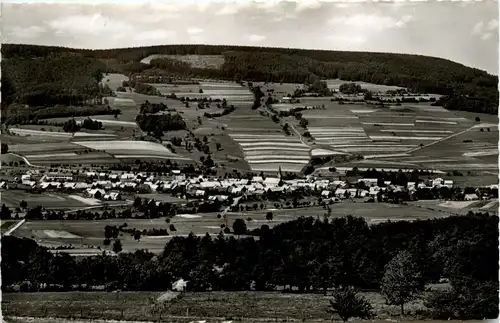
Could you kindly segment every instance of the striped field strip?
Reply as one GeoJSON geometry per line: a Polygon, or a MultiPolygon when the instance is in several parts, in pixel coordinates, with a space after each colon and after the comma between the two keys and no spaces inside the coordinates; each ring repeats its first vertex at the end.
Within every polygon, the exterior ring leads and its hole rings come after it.
{"type": "Polygon", "coordinates": [[[453,133],[453,131],[447,130],[422,130],[414,129],[410,130],[406,129],[383,129],[379,131],[382,132],[393,132],[412,133],[453,133]]]}
{"type": "Polygon", "coordinates": [[[416,137],[398,136],[370,136],[371,139],[392,139],[411,140],[430,140],[435,141],[443,139],[445,137],[416,137]]]}
{"type": "Polygon", "coordinates": [[[299,142],[295,143],[280,143],[268,141],[264,141],[266,142],[260,142],[246,143],[248,142],[243,143],[243,142],[238,144],[243,147],[267,146],[274,145],[284,147],[308,147],[304,144],[299,142]]]}
{"type": "Polygon", "coordinates": [[[277,159],[267,159],[265,160],[252,160],[247,162],[250,164],[254,164],[273,163],[284,163],[301,164],[305,165],[309,161],[305,160],[295,160],[277,159]]]}
{"type": "Polygon", "coordinates": [[[419,123],[423,123],[440,124],[449,124],[456,125],[457,123],[458,122],[451,121],[447,121],[429,120],[417,120],[414,122],[419,123]]]}
{"type": "Polygon", "coordinates": [[[310,148],[291,147],[277,146],[258,146],[256,147],[242,147],[242,148],[245,152],[250,151],[256,151],[275,150],[296,151],[303,152],[309,152],[310,148]]]}
{"type": "Polygon", "coordinates": [[[389,126],[414,126],[414,124],[412,123],[385,123],[367,122],[362,122],[363,125],[372,125],[389,126]]]}
{"type": "Polygon", "coordinates": [[[293,155],[259,155],[255,156],[246,156],[245,159],[249,162],[262,160],[271,159],[277,159],[290,160],[288,159],[297,160],[303,160],[306,162],[308,162],[310,158],[309,158],[308,154],[307,156],[293,155]]]}

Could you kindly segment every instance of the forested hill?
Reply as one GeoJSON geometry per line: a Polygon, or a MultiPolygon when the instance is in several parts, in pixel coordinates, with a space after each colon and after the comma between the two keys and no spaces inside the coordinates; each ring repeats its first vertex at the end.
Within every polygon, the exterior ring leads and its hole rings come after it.
{"type": "MultiPolygon", "coordinates": [[[[362,81],[379,84],[403,86],[417,92],[442,94],[447,96],[438,103],[450,109],[458,109],[496,114],[498,110],[498,77],[481,70],[464,66],[446,59],[417,55],[382,53],[356,52],[235,46],[193,45],[172,45],[102,50],[91,50],[41,46],[5,44],[2,48],[2,57],[7,61],[15,61],[12,65],[22,70],[23,62],[40,58],[65,56],[74,59],[85,57],[105,64],[106,71],[115,71],[131,75],[137,73],[164,73],[174,76],[188,76],[230,79],[241,78],[245,80],[287,82],[301,83],[317,78],[338,78],[348,81],[362,81]],[[139,63],[142,59],[154,54],[177,55],[222,55],[225,59],[220,69],[180,68],[170,59],[157,60],[150,65],[139,63]]],[[[6,77],[17,81],[17,72],[15,68],[8,71],[6,77]]],[[[15,85],[15,92],[23,87],[24,83],[15,85]]],[[[60,77],[63,81],[67,76],[63,73],[60,77]]],[[[31,82],[36,83],[36,74],[31,82]]]]}

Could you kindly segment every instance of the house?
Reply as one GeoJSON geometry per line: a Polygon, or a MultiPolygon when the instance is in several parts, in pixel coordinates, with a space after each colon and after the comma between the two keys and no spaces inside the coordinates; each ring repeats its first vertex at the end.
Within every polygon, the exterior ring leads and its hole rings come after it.
{"type": "Polygon", "coordinates": [[[475,194],[465,194],[464,199],[466,201],[470,201],[477,200],[479,199],[478,195],[474,193],[475,194]]]}
{"type": "Polygon", "coordinates": [[[203,190],[196,190],[195,192],[195,196],[199,196],[197,197],[203,196],[205,195],[205,191],[203,190]]]}
{"type": "Polygon", "coordinates": [[[112,192],[108,194],[105,194],[103,198],[105,200],[111,200],[116,201],[121,199],[121,197],[120,193],[116,192],[112,192]]]}
{"type": "Polygon", "coordinates": [[[86,175],[88,177],[93,177],[97,176],[97,173],[95,172],[87,172],[86,175]]]}
{"type": "Polygon", "coordinates": [[[260,176],[254,176],[253,178],[252,176],[251,182],[254,183],[261,183],[265,180],[260,176]]]}
{"type": "Polygon", "coordinates": [[[443,183],[444,182],[442,178],[437,178],[432,180],[432,184],[433,188],[435,186],[441,186],[443,183]]]}
{"type": "Polygon", "coordinates": [[[281,101],[283,103],[291,103],[292,99],[293,98],[289,97],[286,96],[282,98],[281,101]]]}
{"type": "Polygon", "coordinates": [[[279,178],[275,178],[269,177],[265,179],[263,183],[266,187],[270,187],[277,186],[279,184],[280,180],[279,178]]]}
{"type": "Polygon", "coordinates": [[[111,180],[115,181],[118,180],[118,176],[119,178],[118,174],[110,174],[108,178],[111,180]]]}
{"type": "Polygon", "coordinates": [[[205,188],[205,189],[209,188],[213,188],[221,186],[221,184],[219,182],[215,181],[205,181],[207,182],[202,182],[198,185],[200,185],[200,188],[205,188]]]}
{"type": "Polygon", "coordinates": [[[321,196],[324,197],[328,198],[330,196],[331,192],[327,190],[323,190],[321,193],[321,196]]]}
{"type": "Polygon", "coordinates": [[[21,183],[27,185],[28,182],[31,182],[31,175],[29,174],[25,174],[27,175],[22,175],[21,178],[21,183]]]}
{"type": "Polygon", "coordinates": [[[361,178],[363,179],[358,179],[358,183],[364,182],[367,186],[369,186],[373,184],[377,184],[378,183],[378,179],[374,178],[361,178]]]}
{"type": "Polygon", "coordinates": [[[5,181],[1,181],[3,182],[0,182],[0,188],[6,188],[6,186],[7,186],[5,181]]]}
{"type": "Polygon", "coordinates": [[[76,185],[76,183],[72,182],[65,182],[67,183],[63,183],[63,188],[68,189],[74,189],[76,185]]]}
{"type": "Polygon", "coordinates": [[[90,184],[89,184],[82,182],[79,182],[75,183],[74,189],[86,189],[90,187],[90,184]]]}
{"type": "Polygon", "coordinates": [[[348,190],[345,189],[339,188],[335,190],[335,196],[339,198],[344,198],[345,196],[346,191],[348,190]]]}
{"type": "Polygon", "coordinates": [[[187,285],[187,281],[186,281],[181,278],[172,284],[172,290],[180,292],[185,291],[187,285]]]}
{"type": "Polygon", "coordinates": [[[444,184],[442,185],[449,187],[449,188],[453,187],[453,180],[444,180],[444,184]]]}
{"type": "Polygon", "coordinates": [[[135,179],[135,175],[130,173],[125,173],[121,175],[120,178],[121,181],[131,181],[135,179]]]}
{"type": "Polygon", "coordinates": [[[97,189],[87,189],[86,194],[89,197],[99,199],[105,195],[105,191],[103,189],[99,189],[95,188],[97,189]]]}

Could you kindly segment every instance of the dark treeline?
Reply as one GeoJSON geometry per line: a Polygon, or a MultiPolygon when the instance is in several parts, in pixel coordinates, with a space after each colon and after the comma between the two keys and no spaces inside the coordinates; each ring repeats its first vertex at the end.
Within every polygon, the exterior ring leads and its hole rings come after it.
{"type": "Polygon", "coordinates": [[[4,58],[26,59],[50,55],[67,59],[69,52],[77,59],[93,59],[100,64],[104,64],[105,71],[121,68],[121,72],[131,75],[144,72],[154,75],[166,71],[173,74],[180,73],[192,76],[233,79],[238,78],[256,81],[268,81],[312,84],[315,78],[338,78],[348,81],[362,81],[378,84],[402,86],[419,93],[433,93],[447,95],[437,103],[451,109],[458,109],[489,113],[498,113],[498,77],[477,69],[472,68],[444,59],[417,55],[382,53],[312,50],[281,48],[268,48],[236,46],[190,45],[174,45],[102,50],[85,50],[43,46],[6,44],[2,46],[2,54],[4,58]],[[184,70],[185,64],[168,59],[153,60],[154,66],[138,63],[142,59],[152,54],[183,55],[189,54],[208,55],[224,55],[225,61],[220,70],[191,68],[184,70]]]}
{"type": "Polygon", "coordinates": [[[115,115],[117,116],[121,114],[121,109],[113,109],[109,106],[80,106],[82,107],[57,105],[50,107],[26,107],[18,105],[12,105],[9,109],[8,117],[2,114],[2,120],[7,124],[40,124],[40,119],[46,119],[62,117],[95,116],[93,115],[115,115]]]}
{"type": "Polygon", "coordinates": [[[100,103],[103,95],[103,88],[98,85],[103,77],[103,73],[106,69],[105,64],[92,58],[68,54],[66,55],[49,55],[32,59],[20,56],[3,59],[1,63],[2,71],[2,84],[7,84],[2,89],[3,104],[9,104],[14,102],[36,106],[52,106],[56,104],[71,105],[85,105],[91,103],[100,103]]]}
{"type": "Polygon", "coordinates": [[[207,235],[202,238],[191,235],[187,237],[175,237],[166,244],[163,254],[157,256],[145,251],[120,254],[116,257],[107,256],[76,258],[66,255],[53,255],[33,241],[9,236],[2,237],[2,288],[5,292],[17,284],[23,290],[38,290],[42,284],[57,285],[63,289],[82,289],[99,285],[127,290],[168,290],[173,281],[180,278],[188,280],[188,290],[196,291],[215,290],[273,290],[278,287],[293,288],[301,292],[315,290],[322,291],[342,284],[378,290],[388,262],[403,250],[409,252],[420,275],[419,285],[437,281],[444,276],[449,279],[453,289],[431,295],[429,307],[435,307],[435,316],[446,315],[452,318],[494,318],[498,313],[498,226],[498,217],[485,214],[470,215],[411,222],[387,222],[370,226],[361,218],[349,217],[330,219],[300,218],[294,221],[280,224],[271,229],[265,224],[259,231],[260,239],[225,237],[222,233],[214,239],[207,235]]]}

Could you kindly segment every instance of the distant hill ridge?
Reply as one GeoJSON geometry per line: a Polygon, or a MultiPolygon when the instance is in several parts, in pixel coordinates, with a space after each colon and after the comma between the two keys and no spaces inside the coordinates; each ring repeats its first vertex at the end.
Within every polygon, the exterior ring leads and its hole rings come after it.
{"type": "Polygon", "coordinates": [[[22,101],[30,87],[44,87],[47,81],[46,68],[34,69],[41,72],[30,73],[30,80],[19,80],[18,73],[26,74],[25,64],[46,65],[55,67],[50,77],[53,83],[64,84],[69,76],[63,71],[58,71],[57,66],[61,61],[65,69],[74,60],[75,64],[82,65],[82,57],[93,60],[87,62],[88,70],[82,66],[77,69],[80,76],[71,75],[71,84],[77,79],[92,79],[91,75],[97,69],[104,69],[104,72],[117,72],[129,75],[140,73],[150,73],[184,77],[197,77],[297,83],[302,83],[319,78],[333,79],[338,78],[347,81],[361,81],[379,84],[401,86],[422,93],[434,93],[446,95],[437,103],[449,109],[457,109],[494,114],[498,113],[498,77],[481,70],[465,66],[446,59],[418,55],[404,54],[337,51],[262,47],[209,45],[169,45],[99,50],[77,49],[48,46],[5,44],[2,47],[2,83],[5,78],[10,89],[8,101],[22,101]],[[140,63],[142,59],[154,54],[169,55],[222,55],[225,61],[220,68],[207,68],[193,67],[186,63],[170,58],[159,58],[151,60],[150,64],[140,63]]]}

